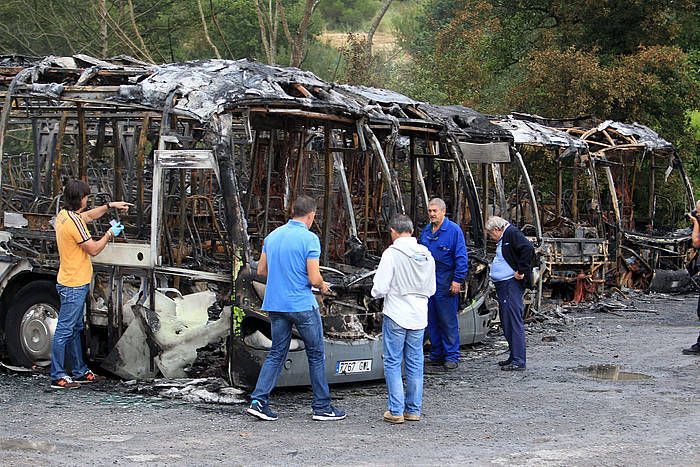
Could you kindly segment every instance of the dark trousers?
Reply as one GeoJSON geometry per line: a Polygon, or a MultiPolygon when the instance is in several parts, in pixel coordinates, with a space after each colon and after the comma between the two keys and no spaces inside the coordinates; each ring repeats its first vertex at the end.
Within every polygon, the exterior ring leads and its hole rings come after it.
{"type": "Polygon", "coordinates": [[[525,332],[523,316],[524,302],[523,303],[524,287],[524,282],[512,278],[507,280],[496,282],[495,285],[499,306],[500,318],[505,337],[509,345],[510,354],[509,358],[514,365],[521,367],[526,367],[526,349],[525,332]]]}
{"type": "MultiPolygon", "coordinates": [[[[699,321],[700,319],[700,296],[699,294],[697,309],[697,314],[699,321]]],[[[696,344],[693,345],[694,348],[699,349],[700,349],[700,335],[699,333],[698,338],[696,344]]]]}
{"type": "Polygon", "coordinates": [[[439,362],[446,361],[459,362],[460,354],[460,342],[458,317],[459,295],[454,295],[442,296],[437,294],[429,298],[428,305],[428,332],[431,344],[429,360],[439,362]]]}

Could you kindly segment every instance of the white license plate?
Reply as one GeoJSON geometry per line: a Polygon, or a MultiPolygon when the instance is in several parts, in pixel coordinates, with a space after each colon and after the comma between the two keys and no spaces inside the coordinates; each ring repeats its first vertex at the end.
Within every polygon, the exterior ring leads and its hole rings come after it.
{"type": "Polygon", "coordinates": [[[369,372],[372,370],[372,359],[366,360],[359,360],[337,361],[336,364],[336,374],[347,374],[369,372]]]}

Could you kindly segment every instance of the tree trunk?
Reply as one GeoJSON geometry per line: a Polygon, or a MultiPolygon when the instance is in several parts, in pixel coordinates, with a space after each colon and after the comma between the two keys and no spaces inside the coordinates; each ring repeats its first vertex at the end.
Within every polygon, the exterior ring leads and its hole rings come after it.
{"type": "Polygon", "coordinates": [[[371,60],[372,54],[372,47],[373,37],[388,9],[393,1],[394,0],[384,0],[379,11],[378,11],[373,20],[367,34],[367,40],[366,45],[367,49],[366,54],[368,60],[371,60]]]}
{"type": "Polygon", "coordinates": [[[99,0],[98,5],[98,15],[100,27],[99,28],[100,32],[101,54],[101,58],[105,59],[108,55],[108,27],[106,19],[106,0],[99,0]]]}
{"type": "Polygon", "coordinates": [[[221,59],[222,58],[217,47],[213,42],[209,34],[207,23],[205,18],[201,0],[197,0],[198,7],[202,24],[203,32],[206,39],[209,44],[212,48],[214,52],[217,59],[221,59]]]}
{"type": "Polygon", "coordinates": [[[296,36],[290,44],[291,48],[292,48],[290,62],[290,66],[295,67],[300,67],[306,52],[306,37],[313,13],[320,0],[306,0],[304,14],[297,30],[296,36]]]}

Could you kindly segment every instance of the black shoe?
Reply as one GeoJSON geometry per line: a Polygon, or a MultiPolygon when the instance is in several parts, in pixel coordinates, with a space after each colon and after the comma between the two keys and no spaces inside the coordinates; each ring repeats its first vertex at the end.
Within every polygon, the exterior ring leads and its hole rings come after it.
{"type": "Polygon", "coordinates": [[[691,348],[684,349],[682,350],[682,354],[687,355],[700,355],[700,345],[696,344],[695,344],[690,347],[691,348]]]}
{"type": "Polygon", "coordinates": [[[503,371],[525,371],[527,367],[522,366],[518,366],[511,363],[508,364],[501,367],[502,372],[503,371]]]}
{"type": "Polygon", "coordinates": [[[450,361],[446,361],[443,366],[447,371],[455,370],[459,367],[459,363],[457,362],[450,361]]]}
{"type": "Polygon", "coordinates": [[[81,376],[73,379],[77,382],[83,384],[102,382],[106,380],[105,376],[95,374],[89,369],[85,374],[81,376]]]}
{"type": "Polygon", "coordinates": [[[424,366],[440,366],[444,365],[445,362],[444,361],[432,360],[428,358],[425,358],[424,361],[424,366]]]}
{"type": "Polygon", "coordinates": [[[512,363],[512,359],[509,358],[509,359],[497,362],[500,367],[503,367],[511,364],[512,363]]]}
{"type": "Polygon", "coordinates": [[[246,412],[251,415],[265,421],[274,421],[278,419],[277,414],[273,412],[270,408],[268,404],[263,405],[260,401],[256,400],[252,400],[250,405],[246,412]]]}
{"type": "Polygon", "coordinates": [[[81,384],[76,382],[69,376],[64,376],[56,380],[52,380],[50,387],[54,389],[76,389],[80,388],[81,384]]]}
{"type": "Polygon", "coordinates": [[[330,406],[328,410],[324,411],[314,411],[312,417],[313,420],[327,421],[331,421],[342,420],[346,418],[346,414],[343,410],[330,406]]]}

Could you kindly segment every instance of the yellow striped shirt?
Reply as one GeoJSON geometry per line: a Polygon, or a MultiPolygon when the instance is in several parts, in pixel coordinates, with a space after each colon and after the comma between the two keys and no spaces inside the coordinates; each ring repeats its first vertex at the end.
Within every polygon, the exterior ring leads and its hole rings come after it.
{"type": "Polygon", "coordinates": [[[91,239],[87,226],[78,213],[63,209],[57,214],[55,225],[57,243],[60,257],[60,263],[57,283],[69,287],[78,287],[91,282],[93,270],[91,260],[87,253],[79,245],[91,239]]]}

